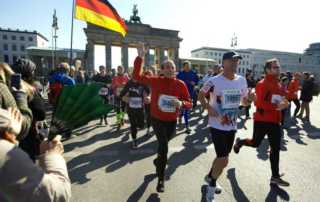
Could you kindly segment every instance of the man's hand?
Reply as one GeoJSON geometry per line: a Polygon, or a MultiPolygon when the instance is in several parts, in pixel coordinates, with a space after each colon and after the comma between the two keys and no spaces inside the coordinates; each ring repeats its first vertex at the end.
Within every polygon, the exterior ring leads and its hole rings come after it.
{"type": "Polygon", "coordinates": [[[49,142],[50,141],[45,141],[40,144],[40,154],[50,154],[48,153],[63,154],[64,152],[64,150],[63,145],[61,141],[61,136],[59,135],[57,135],[53,140],[49,142]]]}
{"type": "Polygon", "coordinates": [[[197,85],[196,84],[195,82],[191,81],[190,80],[190,84],[193,86],[197,85]]]}
{"type": "Polygon", "coordinates": [[[283,101],[278,104],[277,110],[281,111],[289,106],[289,104],[288,100],[284,99],[283,101]]]}
{"type": "Polygon", "coordinates": [[[149,96],[145,96],[144,99],[144,103],[146,104],[150,104],[151,102],[151,97],[149,96]]]}
{"type": "Polygon", "coordinates": [[[182,106],[182,102],[179,100],[178,99],[174,99],[173,101],[172,99],[172,103],[176,108],[180,108],[182,106]]]}
{"type": "Polygon", "coordinates": [[[147,52],[147,50],[144,44],[145,43],[139,43],[137,48],[138,52],[138,56],[142,58],[144,58],[147,52]]]}

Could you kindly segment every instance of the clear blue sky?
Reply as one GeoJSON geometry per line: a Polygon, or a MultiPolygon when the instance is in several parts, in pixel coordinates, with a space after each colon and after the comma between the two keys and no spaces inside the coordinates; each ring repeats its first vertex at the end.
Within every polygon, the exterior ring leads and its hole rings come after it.
{"type": "MultiPolygon", "coordinates": [[[[166,28],[180,30],[180,36],[184,39],[181,45],[180,55],[185,56],[189,56],[191,50],[206,45],[216,47],[230,47],[230,41],[233,33],[236,33],[239,39],[239,48],[252,48],[269,49],[296,52],[302,52],[310,43],[320,41],[319,10],[320,6],[317,0],[306,0],[304,1],[296,0],[222,0],[144,0],[109,0],[119,12],[122,17],[128,19],[131,14],[132,7],[134,3],[138,4],[139,13],[144,23],[150,24],[155,27],[166,28]]],[[[6,28],[36,30],[43,34],[50,40],[53,9],[57,9],[59,32],[58,47],[70,47],[70,31],[72,0],[1,0],[0,26],[6,28]]],[[[85,49],[86,39],[82,29],[87,25],[83,22],[75,20],[74,37],[74,48],[85,49]]]]}

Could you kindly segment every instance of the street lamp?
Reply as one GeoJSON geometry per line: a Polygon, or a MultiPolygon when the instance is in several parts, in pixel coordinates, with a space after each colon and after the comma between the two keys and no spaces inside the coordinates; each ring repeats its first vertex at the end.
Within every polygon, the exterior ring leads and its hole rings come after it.
{"type": "Polygon", "coordinates": [[[52,69],[54,69],[56,60],[56,53],[57,45],[57,41],[58,35],[57,37],[58,23],[58,19],[56,15],[56,9],[54,9],[53,19],[52,28],[52,69]]]}

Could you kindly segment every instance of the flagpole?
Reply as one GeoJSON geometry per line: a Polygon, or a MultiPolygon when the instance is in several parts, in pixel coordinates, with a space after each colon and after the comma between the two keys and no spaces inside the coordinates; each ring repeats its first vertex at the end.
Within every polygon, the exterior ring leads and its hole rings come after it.
{"type": "Polygon", "coordinates": [[[74,14],[75,0],[73,0],[72,9],[72,16],[71,31],[71,38],[70,53],[70,58],[69,62],[71,66],[72,65],[73,55],[73,28],[74,18],[74,14]]]}

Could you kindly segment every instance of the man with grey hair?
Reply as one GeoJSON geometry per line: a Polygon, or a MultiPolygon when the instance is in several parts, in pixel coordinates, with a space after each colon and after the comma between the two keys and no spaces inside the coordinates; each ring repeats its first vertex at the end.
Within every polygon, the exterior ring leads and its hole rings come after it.
{"type": "Polygon", "coordinates": [[[171,60],[164,61],[161,66],[161,76],[150,76],[142,74],[142,66],[146,50],[142,43],[138,50],[138,57],[136,58],[134,63],[133,78],[139,82],[150,87],[151,91],[151,109],[152,125],[158,141],[158,153],[157,157],[154,161],[154,165],[156,166],[156,172],[158,177],[157,192],[164,192],[165,167],[167,163],[168,145],[169,142],[175,133],[177,118],[179,114],[180,108],[191,108],[192,104],[190,98],[186,85],[175,77],[176,69],[174,62],[171,60]]]}

